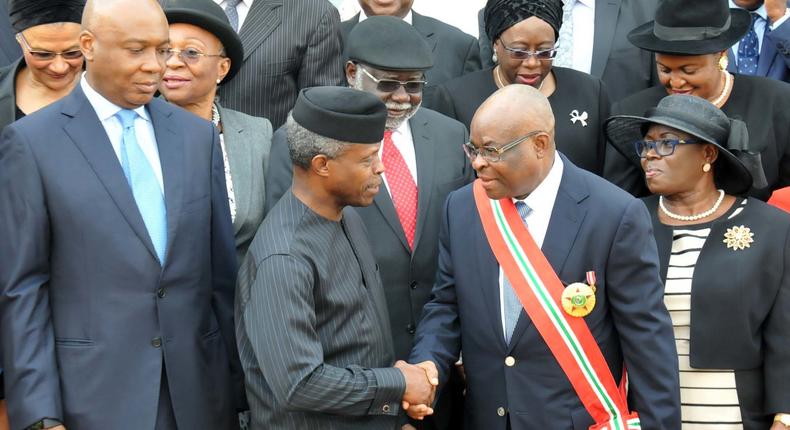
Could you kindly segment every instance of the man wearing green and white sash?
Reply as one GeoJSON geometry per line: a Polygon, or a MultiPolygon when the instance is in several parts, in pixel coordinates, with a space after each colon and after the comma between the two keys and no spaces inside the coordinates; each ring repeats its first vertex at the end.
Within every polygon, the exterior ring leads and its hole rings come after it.
{"type": "Polygon", "coordinates": [[[475,183],[452,193],[447,200],[440,233],[439,270],[432,300],[426,305],[411,357],[411,362],[434,361],[443,380],[462,351],[467,380],[465,419],[467,430],[588,429],[680,429],[678,368],[671,322],[664,304],[656,247],[652,237],[650,219],[643,203],[604,180],[577,167],[555,150],[553,113],[546,98],[532,87],[516,85],[499,90],[480,107],[471,124],[471,142],[464,147],[479,178],[475,183]]]}

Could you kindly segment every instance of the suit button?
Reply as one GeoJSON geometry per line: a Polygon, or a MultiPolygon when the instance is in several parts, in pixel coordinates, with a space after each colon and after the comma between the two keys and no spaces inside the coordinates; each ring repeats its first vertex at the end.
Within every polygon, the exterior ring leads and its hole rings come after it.
{"type": "Polygon", "coordinates": [[[391,409],[390,406],[391,405],[386,404],[384,406],[383,404],[382,411],[385,413],[389,413],[391,409]]]}
{"type": "Polygon", "coordinates": [[[408,323],[407,328],[408,333],[413,334],[416,332],[416,328],[414,324],[409,324],[408,323]]]}
{"type": "Polygon", "coordinates": [[[505,409],[503,407],[499,407],[498,409],[497,407],[497,415],[501,417],[504,417],[506,412],[505,413],[505,409]]]}
{"type": "Polygon", "coordinates": [[[160,348],[162,344],[162,341],[160,337],[156,337],[152,339],[151,344],[154,348],[160,348]]]}
{"type": "Polygon", "coordinates": [[[418,284],[417,281],[412,281],[410,284],[410,288],[413,290],[415,290],[416,289],[418,284]]]}
{"type": "Polygon", "coordinates": [[[512,356],[508,356],[507,358],[506,356],[505,362],[506,366],[510,367],[514,366],[516,361],[512,356]]]}
{"type": "Polygon", "coordinates": [[[162,298],[164,298],[166,294],[164,289],[163,288],[159,288],[156,293],[157,297],[162,298]]]}

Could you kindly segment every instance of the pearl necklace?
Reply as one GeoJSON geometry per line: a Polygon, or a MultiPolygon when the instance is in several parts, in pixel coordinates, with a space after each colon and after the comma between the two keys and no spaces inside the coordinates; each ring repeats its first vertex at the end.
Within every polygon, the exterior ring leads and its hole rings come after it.
{"type": "MultiPolygon", "coordinates": [[[[495,82],[498,88],[502,88],[506,86],[503,80],[500,75],[501,69],[499,65],[497,65],[494,70],[494,74],[495,82]]],[[[541,90],[544,83],[545,83],[545,79],[543,79],[537,89],[540,91],[541,90]]]]}
{"type": "Polygon", "coordinates": [[[214,126],[218,127],[220,122],[220,115],[217,107],[216,104],[212,104],[212,122],[214,126]]]}
{"type": "Polygon", "coordinates": [[[725,77],[724,85],[722,90],[718,97],[711,101],[712,104],[720,108],[723,100],[728,93],[732,86],[732,75],[726,71],[722,71],[725,77]]]}
{"type": "Polygon", "coordinates": [[[659,206],[662,212],[667,216],[673,219],[683,221],[694,221],[705,218],[711,215],[717,211],[722,203],[725,197],[725,193],[723,189],[718,189],[719,196],[713,206],[709,210],[702,212],[698,214],[685,216],[676,214],[669,211],[665,206],[663,196],[659,196],[659,206]]]}

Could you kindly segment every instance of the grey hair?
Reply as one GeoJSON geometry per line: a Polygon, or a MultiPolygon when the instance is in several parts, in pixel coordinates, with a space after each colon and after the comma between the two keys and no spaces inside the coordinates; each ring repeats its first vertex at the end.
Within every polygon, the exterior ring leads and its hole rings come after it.
{"type": "Polygon", "coordinates": [[[293,118],[292,113],[288,113],[286,124],[287,139],[290,157],[293,164],[302,168],[306,169],[310,167],[312,159],[318,155],[325,155],[328,159],[333,159],[341,155],[347,146],[345,142],[323,136],[309,130],[302,126],[293,118]]]}

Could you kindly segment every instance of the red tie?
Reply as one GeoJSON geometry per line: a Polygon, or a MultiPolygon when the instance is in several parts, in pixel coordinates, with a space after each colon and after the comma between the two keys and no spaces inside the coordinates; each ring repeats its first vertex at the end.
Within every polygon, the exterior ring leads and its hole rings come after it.
{"type": "Polygon", "coordinates": [[[384,135],[382,159],[385,169],[386,180],[392,200],[410,248],[413,249],[413,245],[416,228],[417,219],[418,189],[415,182],[401,153],[393,142],[391,130],[387,130],[384,135]]]}

